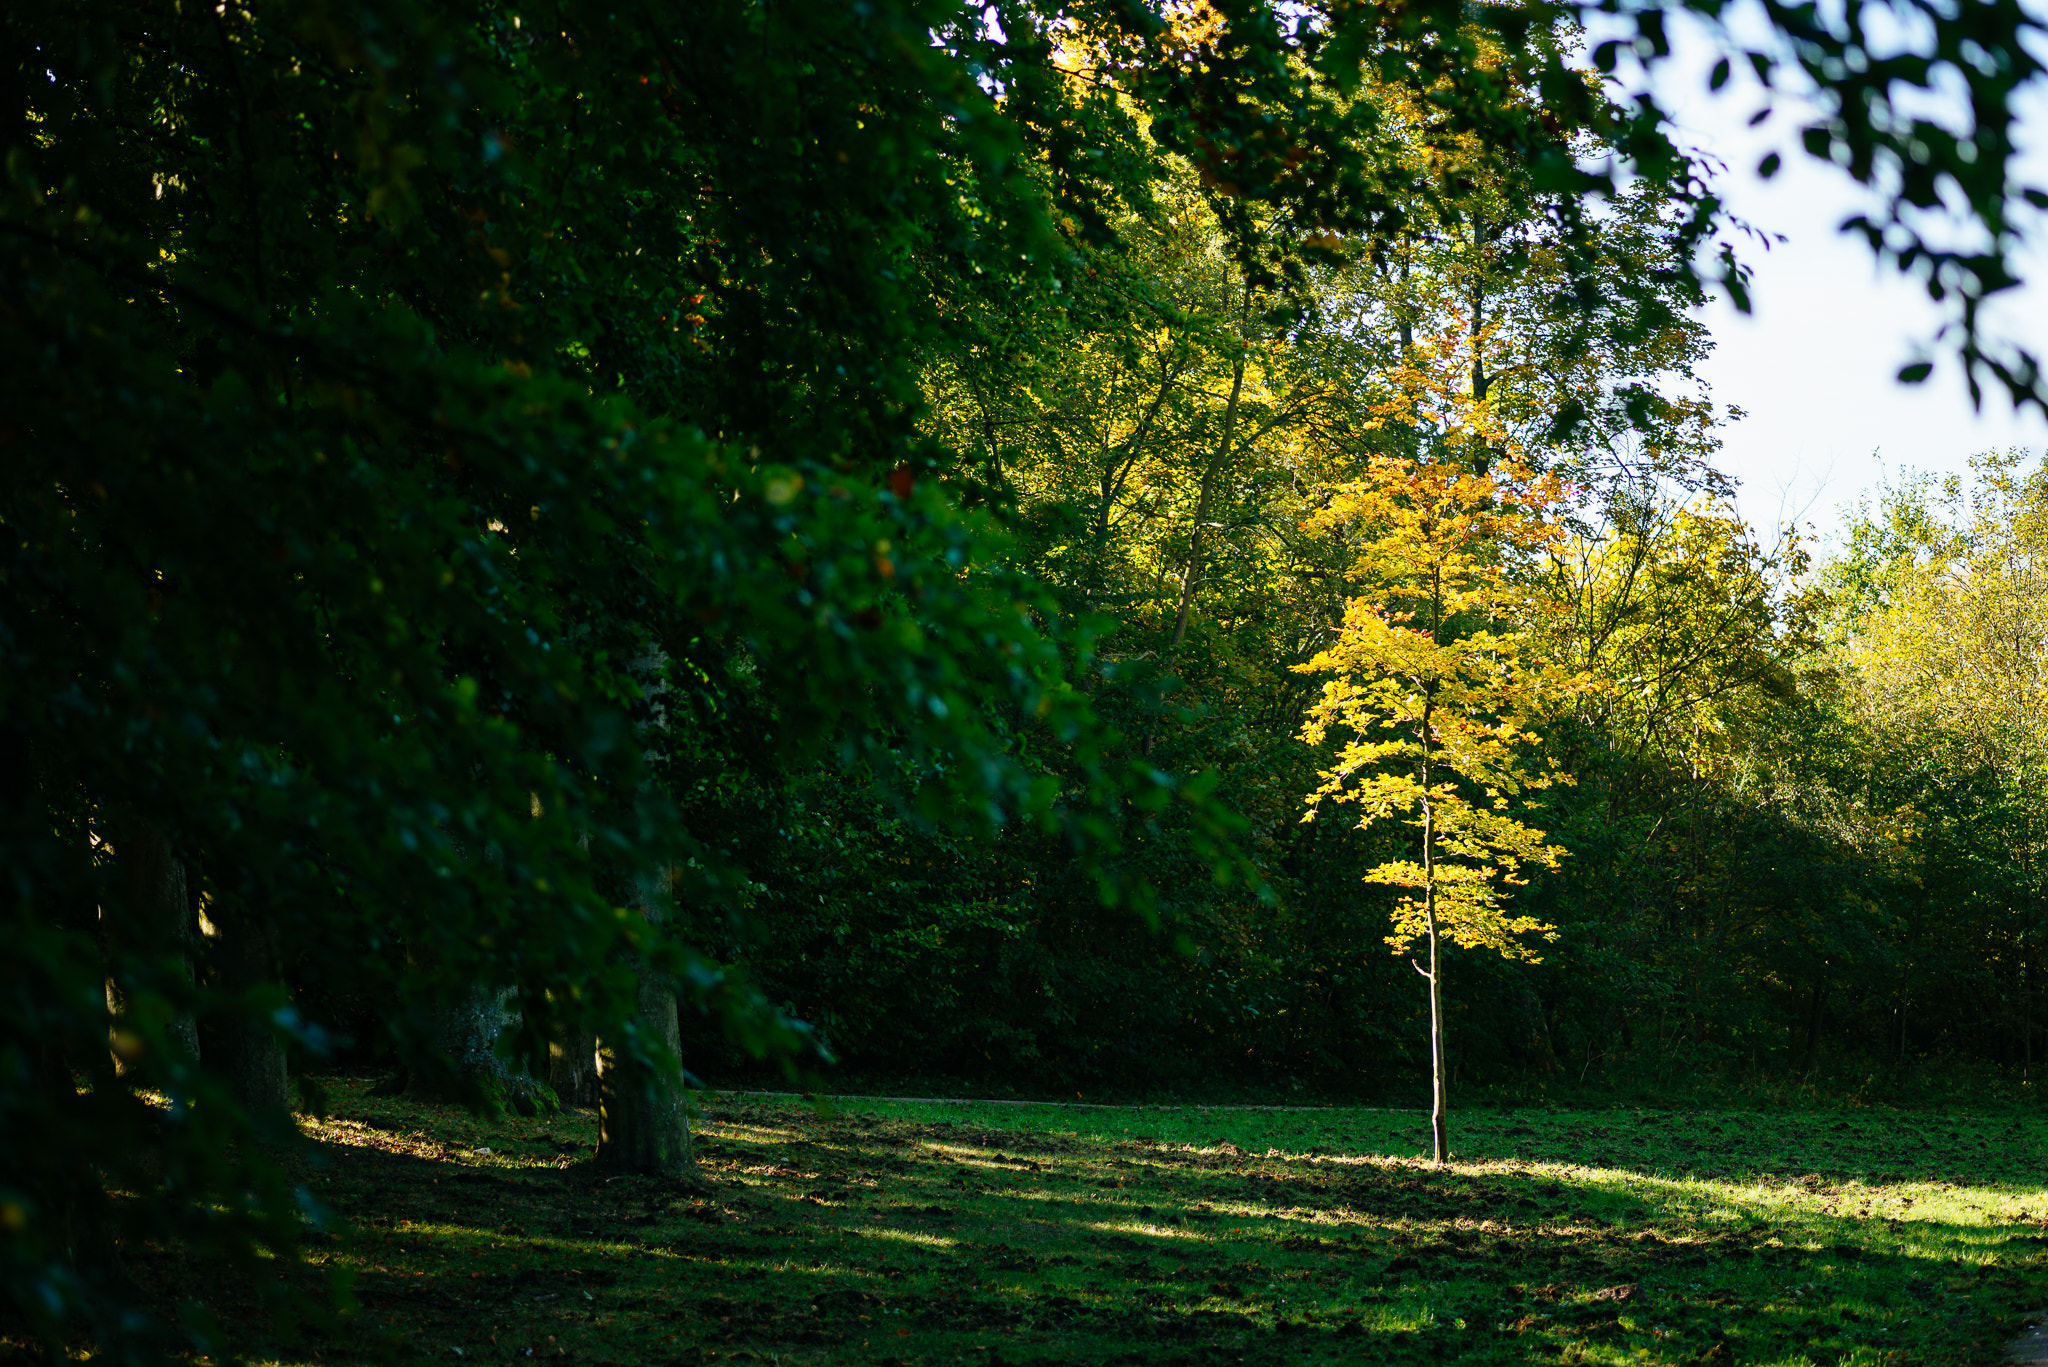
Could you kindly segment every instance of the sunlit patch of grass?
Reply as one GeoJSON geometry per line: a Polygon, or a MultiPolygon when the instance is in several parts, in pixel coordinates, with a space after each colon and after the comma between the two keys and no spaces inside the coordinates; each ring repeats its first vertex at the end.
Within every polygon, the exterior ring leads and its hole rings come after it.
{"type": "Polygon", "coordinates": [[[956,1239],[914,1231],[889,1228],[854,1230],[857,1237],[892,1240],[920,1245],[928,1248],[948,1250],[958,1247],[960,1241],[956,1239]]]}
{"type": "Polygon", "coordinates": [[[1196,1243],[1214,1242],[1206,1235],[1185,1230],[1133,1221],[1084,1223],[1080,1227],[1102,1233],[1142,1235],[1162,1240],[1196,1243]]]}
{"type": "Polygon", "coordinates": [[[1026,1109],[955,1104],[843,1103],[827,1114],[784,1102],[713,1102],[701,1135],[708,1190],[593,1174],[590,1116],[489,1120],[382,1097],[346,1080],[333,1084],[331,1116],[308,1122],[307,1186],[357,1222],[357,1234],[314,1255],[356,1273],[360,1312],[281,1362],[337,1364],[409,1357],[524,1360],[524,1352],[629,1366],[747,1359],[784,1362],[1327,1362],[1920,1364],[1986,1362],[2048,1294],[2048,1123],[2011,1117],[1488,1111],[1458,1118],[1448,1170],[1422,1163],[1422,1118],[1372,1111],[1265,1112],[1212,1107],[1026,1109]]]}

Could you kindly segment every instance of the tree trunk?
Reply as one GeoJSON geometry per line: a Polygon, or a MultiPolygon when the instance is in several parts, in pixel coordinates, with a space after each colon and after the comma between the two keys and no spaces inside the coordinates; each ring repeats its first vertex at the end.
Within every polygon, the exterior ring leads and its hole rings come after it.
{"type": "MultiPolygon", "coordinates": [[[[678,1070],[681,1048],[679,1019],[673,986],[663,974],[636,954],[631,963],[636,985],[632,1037],[598,1038],[596,1053],[600,1134],[595,1163],[602,1171],[697,1177],[686,1099],[678,1070]]],[[[642,689],[644,712],[635,720],[650,762],[659,759],[654,738],[667,730],[665,653],[652,646],[631,667],[642,689]]],[[[640,913],[653,925],[662,923],[671,892],[666,876],[643,877],[636,899],[640,913]]]]}
{"type": "Polygon", "coordinates": [[[1432,1070],[1431,1120],[1432,1128],[1433,1161],[1440,1166],[1448,1161],[1447,1134],[1447,1103],[1444,1046],[1439,974],[1440,970],[1439,938],[1432,923],[1429,935],[1430,964],[1429,989],[1432,1070]]]}
{"type": "MultiPolygon", "coordinates": [[[[1471,302],[1472,306],[1472,334],[1474,347],[1471,375],[1471,393],[1474,400],[1482,403],[1487,399],[1490,388],[1490,380],[1485,371],[1480,339],[1484,326],[1485,297],[1484,292],[1484,215],[1475,211],[1473,218],[1473,228],[1475,271],[1471,302]]],[[[1476,472],[1483,475],[1485,470],[1481,469],[1476,472]]]]}
{"type": "MultiPolygon", "coordinates": [[[[41,1246],[39,1260],[75,1283],[66,1299],[82,1310],[87,1331],[103,1346],[121,1341],[123,1330],[120,1312],[140,1295],[130,1279],[115,1236],[114,1212],[96,1166],[62,1147],[34,1141],[48,1136],[21,1134],[22,1120],[75,1125],[101,1108],[80,1109],[75,1075],[61,1040],[46,1037],[9,1039],[0,1031],[0,1048],[12,1053],[20,1072],[14,1081],[21,1084],[10,1098],[16,1133],[0,1127],[0,1140],[18,1139],[5,1174],[10,1186],[33,1193],[36,1209],[29,1230],[41,1246]]],[[[69,1334],[68,1311],[47,1302],[28,1311],[51,1316],[50,1328],[69,1334]]],[[[104,1045],[73,1037],[71,1043],[86,1045],[100,1067],[109,1057],[104,1045]]],[[[52,1351],[49,1362],[70,1360],[52,1351]]],[[[0,1319],[12,1329],[22,1322],[0,1319]]]]}
{"type": "Polygon", "coordinates": [[[508,1109],[527,1116],[552,1112],[557,1105],[552,1089],[529,1076],[524,1065],[510,1064],[499,1050],[500,1039],[520,1021],[513,990],[472,984],[453,1001],[428,1000],[415,1008],[425,1026],[424,1037],[405,1061],[402,1086],[394,1082],[388,1090],[471,1106],[494,1115],[508,1109]]]}
{"type": "Polygon", "coordinates": [[[2022,1085],[2031,1085],[2032,1043],[2034,1032],[2033,1024],[2034,982],[2033,966],[2029,947],[2029,953],[2020,966],[2023,989],[2021,1039],[2022,1085]]]}
{"type": "MultiPolygon", "coordinates": [[[[113,938],[117,947],[169,960],[188,997],[193,986],[197,926],[190,900],[186,866],[173,852],[163,832],[145,823],[137,823],[125,836],[117,850],[124,876],[127,903],[113,938]]],[[[128,984],[117,975],[108,977],[107,992],[115,1070],[124,1077],[133,1067],[134,1053],[121,1037],[132,1032],[135,1005],[128,984]]],[[[188,1064],[201,1058],[196,1019],[189,1005],[171,1010],[158,1024],[165,1044],[188,1064]]]]}
{"type": "Polygon", "coordinates": [[[1421,730],[1423,736],[1422,777],[1422,826],[1426,927],[1429,957],[1428,981],[1432,1075],[1431,1110],[1433,1162],[1440,1166],[1448,1162],[1445,1061],[1440,986],[1441,958],[1434,892],[1434,828],[1429,786],[1431,781],[1429,741],[1433,693],[1425,696],[1421,730]]]}
{"type": "MultiPolygon", "coordinates": [[[[550,1011],[550,1037],[548,1043],[548,1080],[561,1106],[593,1110],[599,1104],[596,1033],[585,1023],[563,1023],[559,1012],[550,1011]]],[[[579,846],[588,852],[588,834],[579,835],[579,846]]]]}
{"type": "Polygon", "coordinates": [[[1902,981],[1898,1005],[1896,1009],[1897,1026],[1895,1044],[1894,1075],[1894,1086],[1903,1087],[1907,1074],[1908,1048],[1908,1033],[1910,997],[1909,993],[1910,981],[1902,981]]]}
{"type": "Polygon", "coordinates": [[[436,1003],[426,1010],[432,1056],[459,1079],[491,1076],[505,1070],[496,1052],[499,1038],[515,1019],[507,1007],[511,992],[478,985],[471,985],[453,1002],[436,1003]]]}
{"type": "Polygon", "coordinates": [[[1401,309],[1398,321],[1401,356],[1404,363],[1411,360],[1414,346],[1412,308],[1408,287],[1410,276],[1410,263],[1404,243],[1403,253],[1400,263],[1400,289],[1401,309]]]}
{"type": "Polygon", "coordinates": [[[1809,1075],[1814,1066],[1823,1017],[1826,988],[1825,978],[1815,981],[1811,994],[1803,1054],[1799,1070],[1802,1076],[1809,1075]]]}
{"type": "Polygon", "coordinates": [[[1194,595],[1203,565],[1205,550],[1205,529],[1210,516],[1215,484],[1231,454],[1247,362],[1241,355],[1234,364],[1232,385],[1224,417],[1221,437],[1205,469],[1198,495],[1188,557],[1182,583],[1171,647],[1176,653],[1183,643],[1189,626],[1194,595]]]}
{"type": "Polygon", "coordinates": [[[588,1027],[571,1025],[561,1029],[559,1037],[549,1041],[549,1082],[562,1106],[593,1108],[599,1104],[596,1036],[588,1027]]]}
{"type": "MultiPolygon", "coordinates": [[[[694,1177],[696,1170],[686,1102],[677,1080],[662,1069],[634,1055],[625,1039],[600,1039],[595,1053],[600,1131],[595,1165],[602,1171],[694,1177]]],[[[676,997],[666,978],[636,961],[636,1007],[634,1025],[652,1052],[659,1048],[677,1059],[681,1044],[676,997]]]]}
{"type": "MultiPolygon", "coordinates": [[[[43,998],[44,1011],[23,1000],[0,1012],[0,1057],[10,1061],[6,1105],[0,1113],[0,1182],[29,1197],[28,1225],[11,1230],[16,1248],[75,1284],[85,1297],[92,1333],[107,1342],[105,1310],[136,1294],[126,1280],[114,1238],[112,1215],[97,1167],[52,1137],[99,1121],[109,1113],[104,1097],[80,1093],[78,1074],[91,1075],[96,1090],[113,1079],[106,1032],[93,1013],[73,1014],[73,986],[90,990],[91,978],[73,978],[68,972],[38,989],[63,993],[43,998]]],[[[0,719],[0,831],[48,830],[48,813],[41,801],[30,737],[25,727],[0,719]]],[[[55,1334],[72,1332],[61,1303],[37,1296],[3,1312],[7,1328],[47,1326],[52,1332],[50,1361],[61,1360],[55,1334]]],[[[40,909],[68,935],[89,943],[94,932],[92,903],[83,899],[40,909]]],[[[18,974],[14,982],[34,981],[30,975],[18,974]]],[[[62,961],[45,959],[52,970],[62,961]]]]}
{"type": "MultiPolygon", "coordinates": [[[[383,1094],[403,1093],[467,1106],[493,1116],[510,1109],[529,1116],[556,1109],[551,1091],[529,1075],[525,1064],[511,1065],[499,1051],[500,1040],[521,1020],[515,990],[475,981],[458,982],[451,993],[441,990],[447,982],[443,964],[434,962],[430,951],[408,953],[408,986],[403,992],[413,1026],[401,1046],[399,1073],[376,1089],[383,1094]]],[[[495,846],[485,845],[480,856],[491,867],[502,867],[502,854],[495,846]]],[[[460,841],[450,841],[462,859],[472,857],[460,841]]]]}
{"type": "MultiPolygon", "coordinates": [[[[285,1040],[272,1021],[249,1010],[238,1010],[207,1021],[204,1049],[209,1071],[224,1079],[234,1097],[253,1115],[282,1113],[290,1107],[285,1040]]],[[[215,902],[208,910],[210,960],[222,989],[238,995],[280,983],[280,959],[274,927],[264,918],[241,908],[228,909],[215,902]]]]}

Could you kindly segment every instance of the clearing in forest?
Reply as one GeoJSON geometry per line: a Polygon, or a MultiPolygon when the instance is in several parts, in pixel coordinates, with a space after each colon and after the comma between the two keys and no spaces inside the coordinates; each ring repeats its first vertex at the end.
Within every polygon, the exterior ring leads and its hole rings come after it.
{"type": "MultiPolygon", "coordinates": [[[[1488,1111],[1458,1117],[1448,1169],[1422,1163],[1426,1117],[1405,1113],[1180,1107],[1043,1109],[956,1103],[844,1103],[828,1115],[797,1102],[712,1100],[699,1132],[707,1190],[591,1172],[592,1116],[492,1120],[372,1095],[362,1080],[334,1080],[326,1117],[304,1119],[303,1181],[355,1230],[313,1250],[315,1262],[352,1275],[357,1307],[335,1326],[270,1349],[280,1363],[569,1360],[590,1364],[1500,1362],[1828,1364],[1988,1364],[2048,1299],[2048,1197],[2040,1179],[2048,1122],[2029,1115],[1488,1111]]],[[[134,1264],[157,1293],[176,1296],[176,1260],[140,1254],[134,1264]]],[[[224,1318],[248,1310],[216,1298],[224,1318]]]]}

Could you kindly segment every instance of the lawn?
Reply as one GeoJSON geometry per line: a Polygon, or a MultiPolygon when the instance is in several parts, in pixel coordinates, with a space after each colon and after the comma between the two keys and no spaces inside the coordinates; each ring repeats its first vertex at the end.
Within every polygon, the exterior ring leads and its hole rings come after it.
{"type": "MultiPolygon", "coordinates": [[[[593,1116],[481,1121],[463,1112],[371,1096],[361,1080],[336,1079],[325,1119],[306,1118],[305,1183],[356,1227],[312,1256],[352,1275],[357,1308],[336,1327],[272,1351],[280,1363],[565,1359],[588,1364],[1445,1362],[1991,1364],[2048,1298],[2048,1120],[2014,1114],[1475,1111],[1453,1116],[1453,1165],[1436,1171],[1422,1160],[1423,1116],[1389,1111],[845,1102],[828,1114],[791,1100],[727,1097],[710,1102],[699,1133],[707,1189],[592,1174],[593,1116]]],[[[138,1269],[174,1289],[175,1261],[138,1255],[138,1269]]],[[[231,1293],[216,1292],[218,1313],[242,1314],[231,1293]]]]}

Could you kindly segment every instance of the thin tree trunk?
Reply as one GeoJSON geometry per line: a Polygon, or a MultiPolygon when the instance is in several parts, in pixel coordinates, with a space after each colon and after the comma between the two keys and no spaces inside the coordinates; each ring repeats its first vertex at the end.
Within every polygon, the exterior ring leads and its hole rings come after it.
{"type": "Polygon", "coordinates": [[[1902,1087],[1906,1081],[1908,1053],[1908,1034],[1911,980],[1910,963],[1901,978],[1898,1005],[1896,1011],[1897,1023],[1894,1071],[1895,1086],[1902,1087]]]}
{"type": "MultiPolygon", "coordinates": [[[[594,1110],[599,1104],[596,1033],[588,1024],[564,1023],[559,1012],[551,1010],[549,1014],[551,1026],[548,1047],[548,1080],[561,1106],[594,1110]]],[[[579,835],[579,845],[587,854],[589,842],[587,830],[579,835]]]]}
{"type": "Polygon", "coordinates": [[[2031,1073],[2033,1028],[2034,978],[2032,961],[2030,956],[2022,960],[2020,967],[2023,989],[2021,1042],[2022,1046],[2022,1085],[2030,1085],[2031,1073]]]}
{"type": "Polygon", "coordinates": [[[1447,1106],[1443,1027],[1440,989],[1441,957],[1434,902],[1431,816],[1425,806],[1424,823],[1427,933],[1430,965],[1428,977],[1432,1074],[1431,1111],[1433,1161],[1439,1165],[1447,1163],[1447,1106]]]}
{"type": "MultiPolygon", "coordinates": [[[[1426,685],[1420,731],[1421,742],[1422,820],[1426,927],[1429,956],[1428,986],[1429,990],[1432,1077],[1431,1106],[1433,1160],[1438,1166],[1448,1162],[1446,1084],[1441,996],[1441,956],[1435,902],[1433,805],[1430,788],[1432,777],[1432,732],[1434,683],[1426,685]]],[[[1432,584],[1432,640],[1440,632],[1443,614],[1440,578],[1432,584]]]]}
{"type": "Polygon", "coordinates": [[[1412,358],[1414,343],[1410,297],[1408,291],[1410,263],[1405,250],[1400,263],[1400,285],[1401,311],[1398,323],[1402,359],[1405,363],[1412,358]]]}
{"type": "Polygon", "coordinates": [[[1090,543],[1089,572],[1092,581],[1099,587],[1115,501],[1150,437],[1151,428],[1172,392],[1179,374],[1162,361],[1161,376],[1158,388],[1146,412],[1123,442],[1107,452],[1098,486],[1099,496],[1090,543]]]}
{"type": "Polygon", "coordinates": [[[1474,348],[1471,377],[1471,392],[1475,402],[1485,402],[1491,384],[1485,371],[1479,336],[1484,327],[1484,215],[1475,211],[1473,218],[1473,228],[1475,271],[1472,295],[1472,332],[1474,348]]]}
{"type": "Polygon", "coordinates": [[[1176,653],[1184,641],[1190,621],[1193,597],[1203,567],[1206,527],[1210,516],[1215,484],[1231,453],[1246,369],[1246,359],[1240,354],[1233,367],[1233,382],[1224,417],[1222,435],[1207,464],[1199,491],[1187,562],[1183,578],[1171,648],[1176,653]]]}
{"type": "Polygon", "coordinates": [[[1810,1000],[1803,1057],[1799,1070],[1802,1076],[1810,1074],[1814,1066],[1822,1022],[1826,990],[1826,979],[1822,978],[1814,983],[1810,1000]]]}

